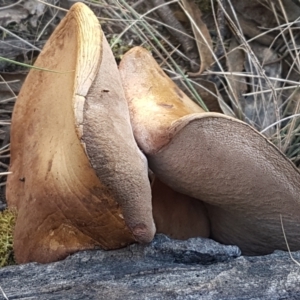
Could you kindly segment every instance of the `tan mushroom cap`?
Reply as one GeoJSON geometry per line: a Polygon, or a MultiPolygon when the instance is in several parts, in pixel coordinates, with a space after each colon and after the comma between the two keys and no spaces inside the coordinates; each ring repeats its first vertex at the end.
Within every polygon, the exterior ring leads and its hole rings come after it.
{"type": "Polygon", "coordinates": [[[165,145],[170,141],[168,130],[174,121],[183,116],[193,113],[201,113],[205,111],[186,96],[162,70],[147,50],[141,47],[135,47],[126,53],[120,63],[119,69],[130,112],[130,116],[134,134],[137,139],[137,143],[145,153],[153,153],[165,145]]]}
{"type": "Polygon", "coordinates": [[[153,238],[155,227],[152,217],[151,190],[147,174],[147,162],[136,145],[131,128],[128,109],[115,62],[97,19],[89,8],[81,3],[76,3],[70,10],[51,36],[34,65],[57,72],[31,70],[28,75],[17,100],[12,117],[11,140],[11,173],[8,177],[6,196],[10,207],[16,207],[18,212],[14,237],[14,249],[17,262],[21,263],[35,261],[44,263],[61,259],[79,250],[100,247],[104,249],[112,249],[122,247],[135,241],[148,242],[153,238]]]}
{"type": "MultiPolygon", "coordinates": [[[[164,123],[173,118],[171,126],[165,128],[164,134],[158,130],[157,134],[169,137],[169,142],[155,152],[142,147],[143,138],[135,130],[135,138],[147,155],[150,167],[157,177],[176,191],[204,201],[207,208],[211,227],[211,237],[225,244],[234,244],[240,247],[244,254],[266,254],[278,249],[287,249],[281,226],[280,215],[282,216],[284,228],[290,248],[294,250],[300,250],[300,173],[290,161],[272,144],[262,135],[245,123],[218,113],[196,113],[176,118],[170,109],[169,114],[155,114],[147,108],[160,102],[159,96],[154,100],[146,94],[140,96],[141,102],[152,102],[143,107],[138,105],[139,97],[131,94],[131,90],[125,85],[125,93],[129,104],[132,122],[134,127],[142,126],[147,133],[153,131],[153,124],[164,123]],[[149,123],[138,117],[148,115],[149,123]],[[134,97],[135,102],[131,101],[134,97]]],[[[129,84],[130,73],[126,72],[128,64],[133,71],[135,64],[140,65],[137,61],[141,54],[141,49],[133,50],[124,56],[120,69],[122,80],[129,84]]],[[[134,73],[136,77],[144,78],[144,73],[149,71],[154,64],[151,57],[145,51],[142,60],[147,69],[141,70],[142,74],[134,73]]],[[[144,82],[145,90],[151,90],[151,82],[144,82]]]]}

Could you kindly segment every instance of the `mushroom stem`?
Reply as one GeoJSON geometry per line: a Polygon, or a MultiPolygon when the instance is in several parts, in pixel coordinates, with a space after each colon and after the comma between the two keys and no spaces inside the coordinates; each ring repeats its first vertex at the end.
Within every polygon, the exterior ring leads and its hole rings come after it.
{"type": "Polygon", "coordinates": [[[192,101],[177,91],[177,97],[167,99],[168,109],[159,108],[159,104],[166,101],[165,96],[171,85],[165,84],[168,80],[147,51],[140,48],[135,48],[125,54],[120,65],[120,71],[129,107],[136,140],[147,156],[150,168],[157,177],[177,192],[202,200],[206,205],[211,226],[211,236],[222,243],[239,245],[244,254],[266,254],[278,249],[287,249],[280,218],[281,214],[290,250],[300,250],[299,230],[300,226],[300,173],[290,161],[272,144],[263,136],[250,126],[236,119],[217,113],[208,113],[194,110],[192,101]],[[145,140],[148,137],[161,137],[158,144],[154,138],[145,140]],[[136,88],[137,82],[143,89],[136,88]],[[179,110],[178,102],[183,106],[179,110]]]}
{"type": "Polygon", "coordinates": [[[175,191],[166,185],[157,178],[156,177],[152,185],[152,198],[153,214],[157,232],[165,234],[171,237],[171,238],[184,240],[193,237],[209,237],[210,233],[210,226],[206,207],[204,205],[201,201],[175,191]]]}

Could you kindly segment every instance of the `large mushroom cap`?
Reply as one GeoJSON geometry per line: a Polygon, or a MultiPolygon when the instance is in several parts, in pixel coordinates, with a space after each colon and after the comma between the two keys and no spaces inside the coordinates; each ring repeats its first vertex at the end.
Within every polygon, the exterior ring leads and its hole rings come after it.
{"type": "Polygon", "coordinates": [[[13,112],[11,134],[11,164],[6,193],[9,206],[17,208],[18,214],[14,236],[14,247],[16,259],[19,263],[31,261],[46,262],[55,261],[81,249],[91,249],[97,247],[110,249],[124,246],[135,241],[148,242],[153,238],[155,229],[152,217],[150,184],[147,175],[147,162],[135,143],[130,123],[128,108],[123,92],[116,64],[97,19],[89,8],[81,3],[76,3],[70,10],[51,36],[34,65],[52,71],[31,70],[22,88],[13,112]]]}
{"type": "Polygon", "coordinates": [[[126,53],[121,61],[119,68],[126,97],[128,102],[133,130],[135,136],[138,144],[145,153],[153,153],[162,147],[170,141],[168,133],[168,129],[174,121],[183,116],[193,113],[201,113],[205,111],[186,96],[162,70],[147,50],[141,47],[135,47],[126,53]]]}
{"type": "Polygon", "coordinates": [[[266,254],[278,249],[287,249],[283,234],[280,216],[282,216],[284,229],[291,249],[300,250],[300,239],[299,235],[300,223],[300,204],[299,200],[300,186],[300,175],[292,163],[274,146],[255,130],[246,124],[228,117],[212,113],[187,116],[177,122],[181,127],[172,138],[171,142],[155,155],[149,155],[149,165],[158,176],[175,190],[206,202],[211,226],[211,236],[222,243],[239,245],[244,254],[266,254]]]}
{"type": "MultiPolygon", "coordinates": [[[[300,173],[288,159],[273,145],[264,137],[245,123],[218,113],[193,113],[176,116],[171,110],[165,110],[163,114],[155,114],[153,109],[161,100],[159,91],[155,95],[155,99],[151,92],[138,95],[131,90],[129,78],[132,74],[126,70],[135,70],[134,77],[145,78],[144,73],[149,72],[149,68],[140,69],[138,60],[142,60],[145,66],[155,65],[151,56],[141,49],[133,49],[123,57],[120,71],[129,105],[132,123],[134,128],[143,127],[144,135],[135,130],[135,138],[147,155],[150,167],[157,177],[176,191],[204,201],[208,210],[211,227],[211,236],[218,241],[228,244],[237,244],[245,254],[266,254],[278,249],[287,249],[282,230],[280,215],[282,215],[283,225],[290,248],[294,250],[300,250],[300,203],[299,199],[300,189],[300,173]],[[151,132],[153,136],[157,135],[167,137],[162,147],[155,148],[155,143],[151,143],[155,151],[149,151],[149,147],[143,147],[143,142],[147,132],[151,132]],[[158,129],[153,131],[156,123],[167,124],[162,131],[158,129]],[[147,121],[140,117],[148,115],[147,121]],[[147,106],[141,106],[144,102],[148,102],[147,106]]],[[[140,82],[146,90],[151,91],[152,82],[140,82]]]]}

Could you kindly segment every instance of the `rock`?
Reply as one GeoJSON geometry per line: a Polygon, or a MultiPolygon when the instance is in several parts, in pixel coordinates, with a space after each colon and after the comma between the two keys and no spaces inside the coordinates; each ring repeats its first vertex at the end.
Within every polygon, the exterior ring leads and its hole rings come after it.
{"type": "MultiPolygon", "coordinates": [[[[0,285],[8,299],[73,299],[161,299],[208,299],[212,300],[233,299],[300,299],[300,275],[299,266],[291,260],[288,253],[279,250],[268,256],[246,257],[240,256],[240,250],[235,246],[225,246],[208,239],[197,238],[184,241],[171,240],[159,234],[149,246],[133,245],[123,249],[112,251],[86,251],[75,254],[62,261],[45,265],[34,263],[16,266],[12,266],[0,269],[0,285]]],[[[293,257],[300,261],[300,252],[294,252],[293,257]]]]}

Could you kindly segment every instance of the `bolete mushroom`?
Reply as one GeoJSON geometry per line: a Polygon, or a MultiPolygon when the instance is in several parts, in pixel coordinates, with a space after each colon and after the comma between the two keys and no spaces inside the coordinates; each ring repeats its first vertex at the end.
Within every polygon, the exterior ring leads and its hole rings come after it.
{"type": "Polygon", "coordinates": [[[129,108],[134,134],[138,144],[147,156],[150,168],[159,179],[176,191],[203,201],[207,209],[211,228],[211,237],[222,243],[238,245],[245,255],[268,254],[276,249],[287,249],[282,228],[282,224],[291,250],[300,250],[300,173],[292,163],[272,144],[264,136],[248,125],[234,118],[217,113],[202,112],[200,108],[194,109],[195,104],[183,94],[177,90],[146,49],[138,47],[132,49],[124,55],[119,68],[129,108]],[[170,91],[176,91],[178,98],[173,97],[170,91]]]}
{"type": "Polygon", "coordinates": [[[14,235],[14,249],[17,262],[22,263],[33,261],[44,263],[61,259],[79,250],[99,247],[105,249],[115,249],[136,241],[141,242],[150,242],[154,236],[155,228],[152,216],[151,189],[148,177],[147,161],[137,146],[133,136],[127,104],[121,84],[119,73],[113,56],[96,17],[88,7],[81,3],[76,3],[72,7],[53,33],[35,62],[35,66],[46,70],[31,69],[19,95],[13,111],[11,133],[11,161],[10,170],[12,174],[8,176],[6,194],[9,206],[17,208],[17,218],[14,235]]]}
{"type": "Polygon", "coordinates": [[[156,227],[156,232],[166,234],[171,238],[183,240],[194,237],[209,237],[210,231],[210,226],[206,207],[204,206],[203,202],[175,191],[166,185],[157,178],[155,178],[152,184],[152,205],[153,215],[156,227]]]}

